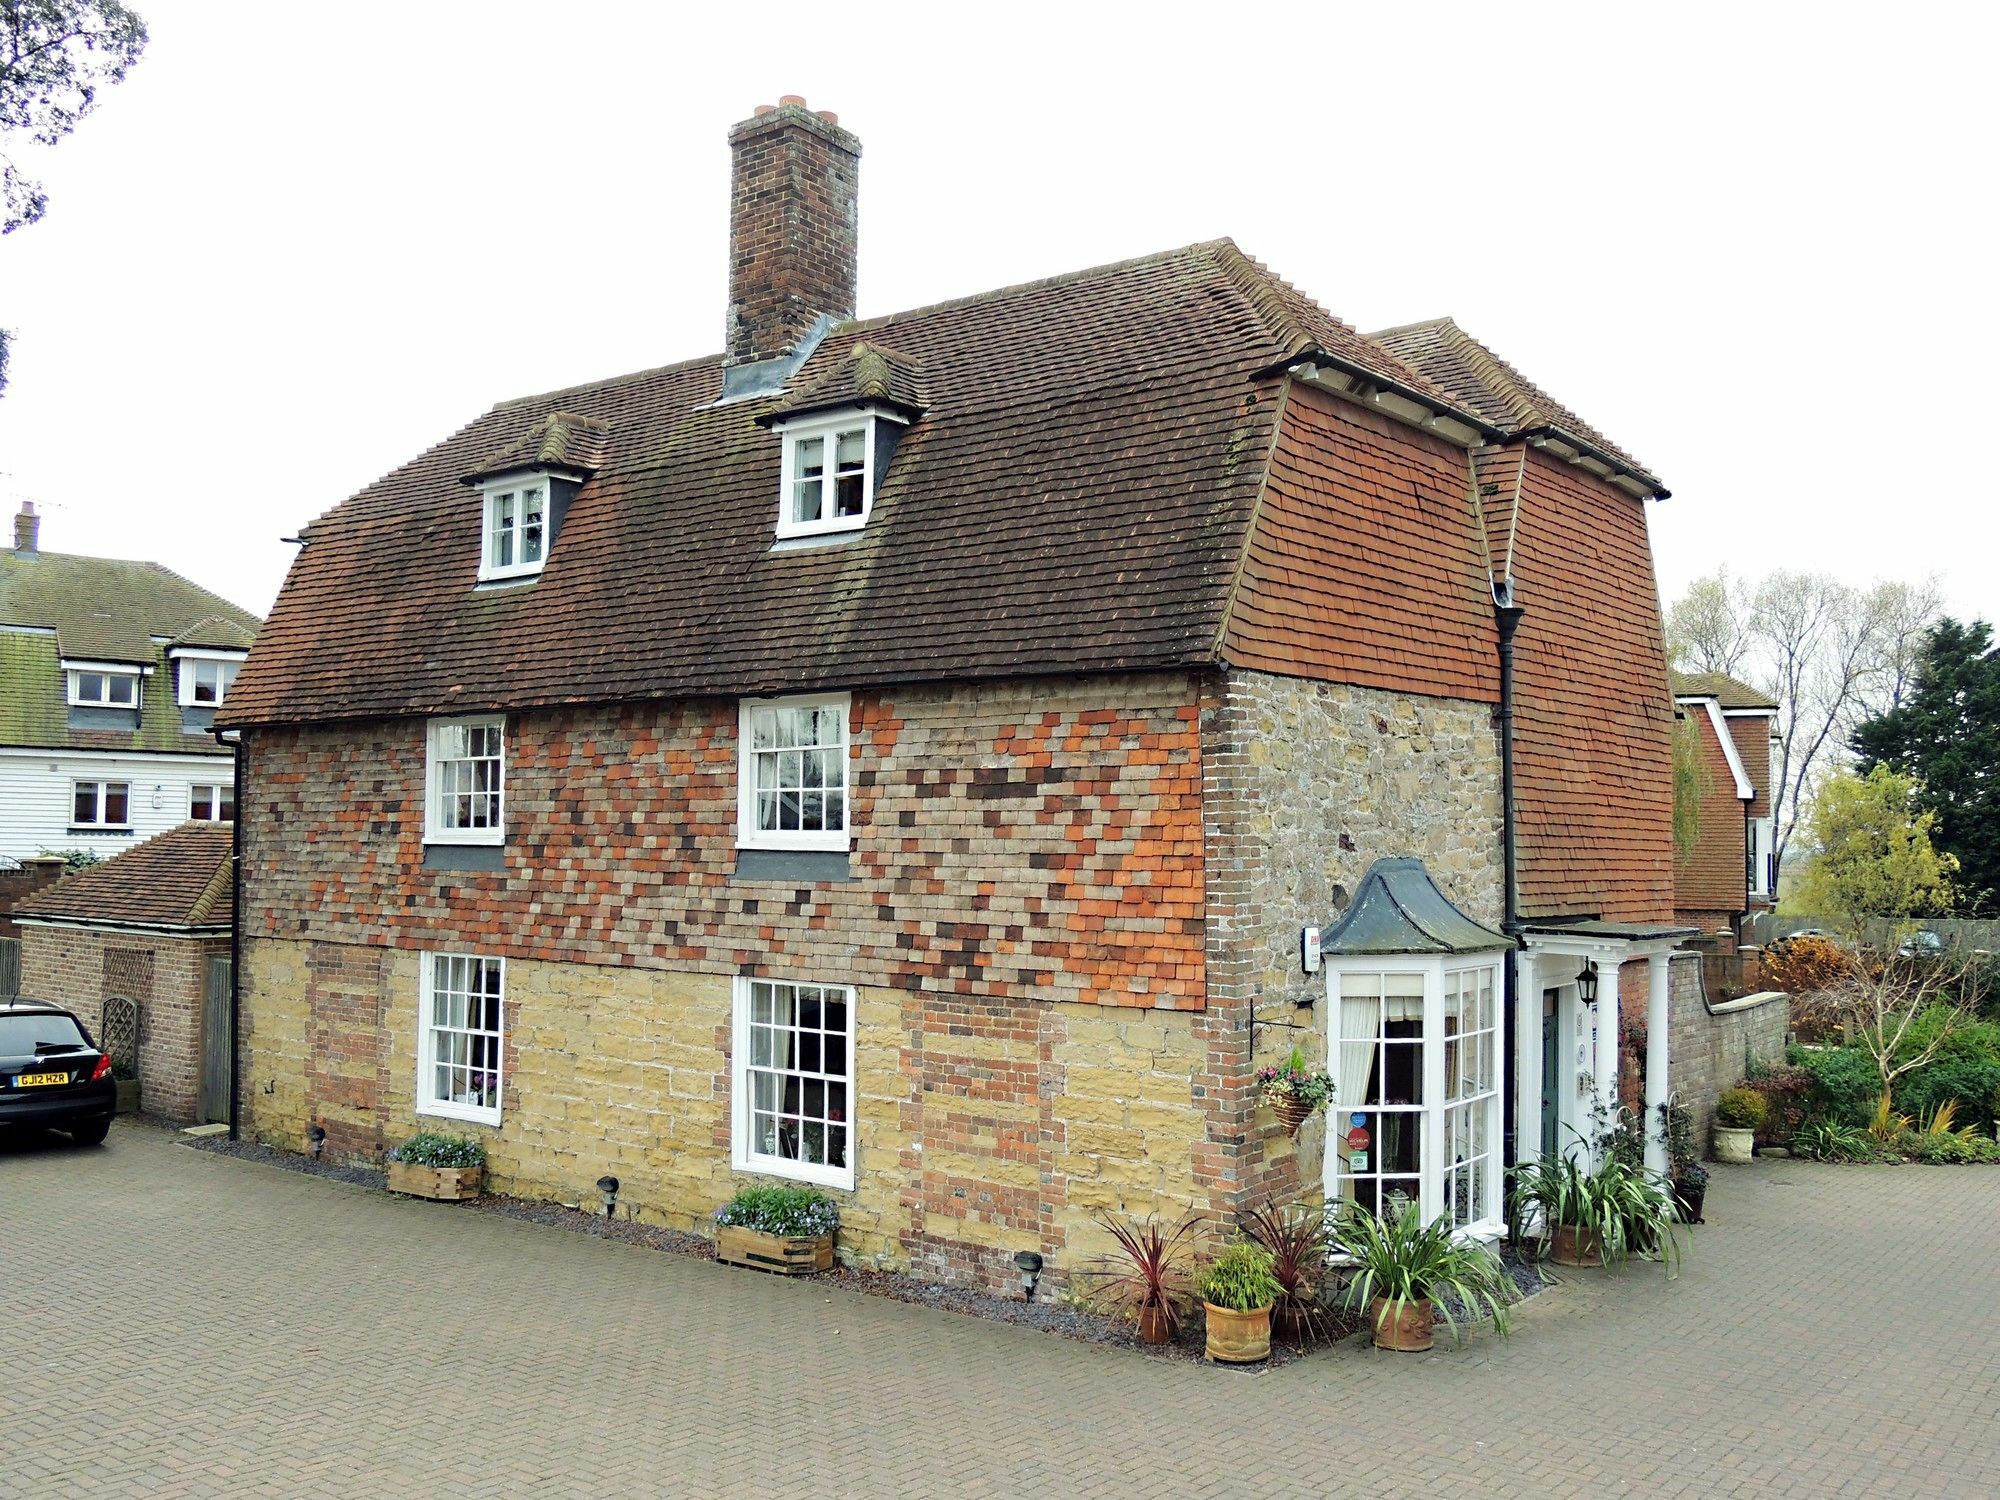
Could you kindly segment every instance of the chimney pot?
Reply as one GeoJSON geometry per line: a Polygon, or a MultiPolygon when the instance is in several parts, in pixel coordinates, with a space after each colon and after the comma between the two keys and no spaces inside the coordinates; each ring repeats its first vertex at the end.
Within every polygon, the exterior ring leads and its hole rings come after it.
{"type": "Polygon", "coordinates": [[[858,140],[831,113],[805,114],[801,96],[785,95],[779,110],[762,109],[730,130],[732,162],[726,361],[731,366],[758,363],[793,351],[820,318],[849,319],[856,308],[858,140]]]}
{"type": "Polygon", "coordinates": [[[792,94],[787,94],[780,97],[780,106],[792,106],[802,108],[806,107],[806,101],[803,96],[792,94]]]}
{"type": "Polygon", "coordinates": [[[14,549],[20,552],[33,552],[38,550],[39,519],[32,501],[24,500],[14,522],[14,549]]]}
{"type": "Polygon", "coordinates": [[[761,104],[756,106],[753,113],[753,117],[760,118],[775,112],[777,107],[773,105],[765,104],[761,104]]]}
{"type": "Polygon", "coordinates": [[[838,114],[832,111],[824,110],[816,112],[819,119],[830,125],[838,125],[838,114]]]}

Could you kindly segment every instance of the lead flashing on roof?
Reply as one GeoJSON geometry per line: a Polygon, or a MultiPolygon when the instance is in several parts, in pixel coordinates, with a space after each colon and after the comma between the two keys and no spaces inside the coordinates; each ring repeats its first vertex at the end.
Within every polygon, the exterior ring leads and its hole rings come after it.
{"type": "Polygon", "coordinates": [[[835,325],[835,319],[829,314],[821,314],[793,351],[783,356],[735,366],[725,366],[722,371],[722,393],[712,405],[717,407],[742,401],[765,398],[783,393],[788,381],[807,361],[835,325]]]}

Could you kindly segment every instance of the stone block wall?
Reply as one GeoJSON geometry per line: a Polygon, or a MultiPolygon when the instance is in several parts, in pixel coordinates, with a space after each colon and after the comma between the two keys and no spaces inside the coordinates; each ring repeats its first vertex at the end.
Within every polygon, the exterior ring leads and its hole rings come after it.
{"type": "Polygon", "coordinates": [[[142,1090],[141,1108],[148,1114],[176,1123],[194,1122],[199,1106],[206,967],[210,954],[229,951],[227,939],[31,924],[22,929],[23,992],[65,1006],[83,1018],[97,1040],[103,1040],[103,1002],[115,996],[138,1002],[140,1022],[137,1064],[142,1090]]]}

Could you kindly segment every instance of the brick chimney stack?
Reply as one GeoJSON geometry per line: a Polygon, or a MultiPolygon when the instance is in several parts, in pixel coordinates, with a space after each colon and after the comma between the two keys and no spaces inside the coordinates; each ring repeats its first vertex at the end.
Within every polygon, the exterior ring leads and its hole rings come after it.
{"type": "Polygon", "coordinates": [[[840,127],[833,112],[808,110],[804,98],[787,94],[777,106],[760,105],[752,117],[731,128],[730,288],[726,322],[727,364],[738,365],[782,355],[796,346],[822,313],[844,320],[855,312],[859,139],[840,127]]]}
{"type": "Polygon", "coordinates": [[[24,500],[18,513],[14,519],[14,549],[18,552],[35,552],[38,548],[39,516],[35,513],[33,501],[24,500]]]}

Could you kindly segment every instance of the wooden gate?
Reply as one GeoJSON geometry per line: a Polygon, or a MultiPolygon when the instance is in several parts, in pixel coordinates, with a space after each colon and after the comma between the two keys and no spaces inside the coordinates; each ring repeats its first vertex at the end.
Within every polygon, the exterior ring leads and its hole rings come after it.
{"type": "Polygon", "coordinates": [[[233,1091],[233,1058],[231,1053],[230,1002],[232,986],[232,966],[229,954],[215,954],[209,958],[206,970],[202,1036],[202,1062],[199,1110],[200,1122],[228,1123],[230,1116],[230,1103],[233,1091]]]}
{"type": "Polygon", "coordinates": [[[12,999],[20,992],[21,944],[20,939],[0,938],[0,1001],[12,999]]]}

